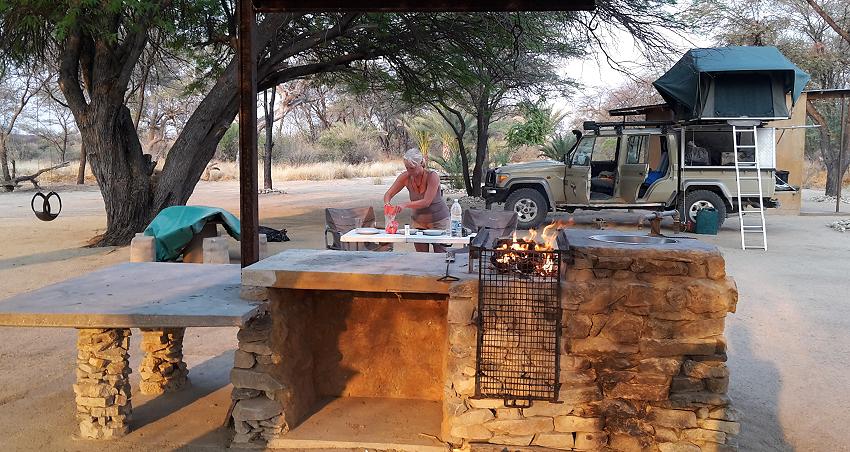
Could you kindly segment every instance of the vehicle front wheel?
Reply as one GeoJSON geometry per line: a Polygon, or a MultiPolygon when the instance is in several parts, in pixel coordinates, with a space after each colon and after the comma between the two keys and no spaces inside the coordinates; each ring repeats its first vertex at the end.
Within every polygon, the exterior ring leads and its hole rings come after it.
{"type": "Polygon", "coordinates": [[[696,216],[699,211],[705,208],[714,208],[718,214],[718,229],[722,226],[726,218],[727,212],[726,206],[722,198],[714,192],[706,190],[696,190],[691,192],[687,193],[681,214],[682,221],[689,221],[696,224],[696,216]]]}
{"type": "Polygon", "coordinates": [[[508,197],[505,203],[505,210],[517,212],[518,218],[517,229],[528,229],[535,228],[544,222],[548,213],[548,203],[544,196],[537,190],[530,188],[522,188],[511,193],[508,197]]]}

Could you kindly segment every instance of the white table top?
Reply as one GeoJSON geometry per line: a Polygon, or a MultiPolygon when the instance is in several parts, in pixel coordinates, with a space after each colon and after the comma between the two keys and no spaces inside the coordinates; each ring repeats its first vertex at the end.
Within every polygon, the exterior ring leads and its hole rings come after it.
{"type": "Polygon", "coordinates": [[[463,237],[452,237],[447,235],[435,236],[428,236],[421,233],[419,234],[406,236],[403,234],[390,234],[383,232],[376,234],[358,234],[355,229],[341,236],[340,241],[346,243],[416,243],[439,244],[468,244],[475,235],[474,233],[463,237]]]}

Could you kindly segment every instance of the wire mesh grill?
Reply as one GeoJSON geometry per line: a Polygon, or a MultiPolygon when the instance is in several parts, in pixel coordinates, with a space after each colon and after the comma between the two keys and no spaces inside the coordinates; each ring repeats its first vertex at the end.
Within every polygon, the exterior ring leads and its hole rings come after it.
{"type": "Polygon", "coordinates": [[[504,399],[507,406],[529,406],[532,400],[556,401],[559,387],[559,352],[558,348],[561,325],[560,290],[560,253],[556,251],[527,251],[482,249],[479,268],[479,302],[476,397],[504,399]]]}

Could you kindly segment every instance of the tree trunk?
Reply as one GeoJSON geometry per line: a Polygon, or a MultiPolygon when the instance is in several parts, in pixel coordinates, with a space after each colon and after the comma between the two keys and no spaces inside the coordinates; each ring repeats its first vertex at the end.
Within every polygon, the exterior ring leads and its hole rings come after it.
{"type": "Polygon", "coordinates": [[[482,100],[477,109],[476,114],[477,133],[476,136],[476,153],[475,164],[472,175],[472,191],[471,196],[481,196],[481,186],[487,169],[489,136],[489,127],[492,114],[486,106],[487,96],[482,96],[482,100]]]}
{"type": "Polygon", "coordinates": [[[85,146],[81,142],[80,151],[80,162],[78,170],[76,185],[83,185],[85,182],[85,178],[86,164],[87,156],[85,146]]]}
{"type": "Polygon", "coordinates": [[[264,171],[264,189],[269,190],[273,189],[272,170],[272,152],[274,144],[273,140],[274,108],[276,93],[276,89],[272,88],[270,99],[267,93],[269,90],[264,90],[264,100],[265,126],[266,138],[264,148],[264,157],[263,161],[264,171]]]}
{"type": "Polygon", "coordinates": [[[148,156],[144,155],[132,120],[129,108],[120,103],[100,103],[92,102],[84,115],[80,130],[83,148],[87,150],[89,163],[100,188],[107,216],[107,231],[99,240],[99,245],[127,245],[135,234],[142,231],[147,225],[155,212],[151,208],[152,193],[151,188],[151,176],[153,167],[148,156]]]}
{"type": "MultiPolygon", "coordinates": [[[[12,181],[12,176],[9,170],[7,147],[7,135],[0,133],[0,181],[12,181]]],[[[0,186],[0,191],[11,192],[14,188],[12,185],[5,185],[0,186]]]]}

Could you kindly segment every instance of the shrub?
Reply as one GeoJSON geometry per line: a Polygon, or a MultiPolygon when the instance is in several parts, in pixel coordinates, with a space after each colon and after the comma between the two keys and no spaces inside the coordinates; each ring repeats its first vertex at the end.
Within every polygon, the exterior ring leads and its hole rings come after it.
{"type": "Polygon", "coordinates": [[[377,133],[373,130],[368,130],[356,124],[337,123],[323,132],[319,138],[318,142],[326,151],[325,160],[341,161],[350,164],[358,164],[373,160],[378,155],[378,147],[376,141],[377,133]]]}

